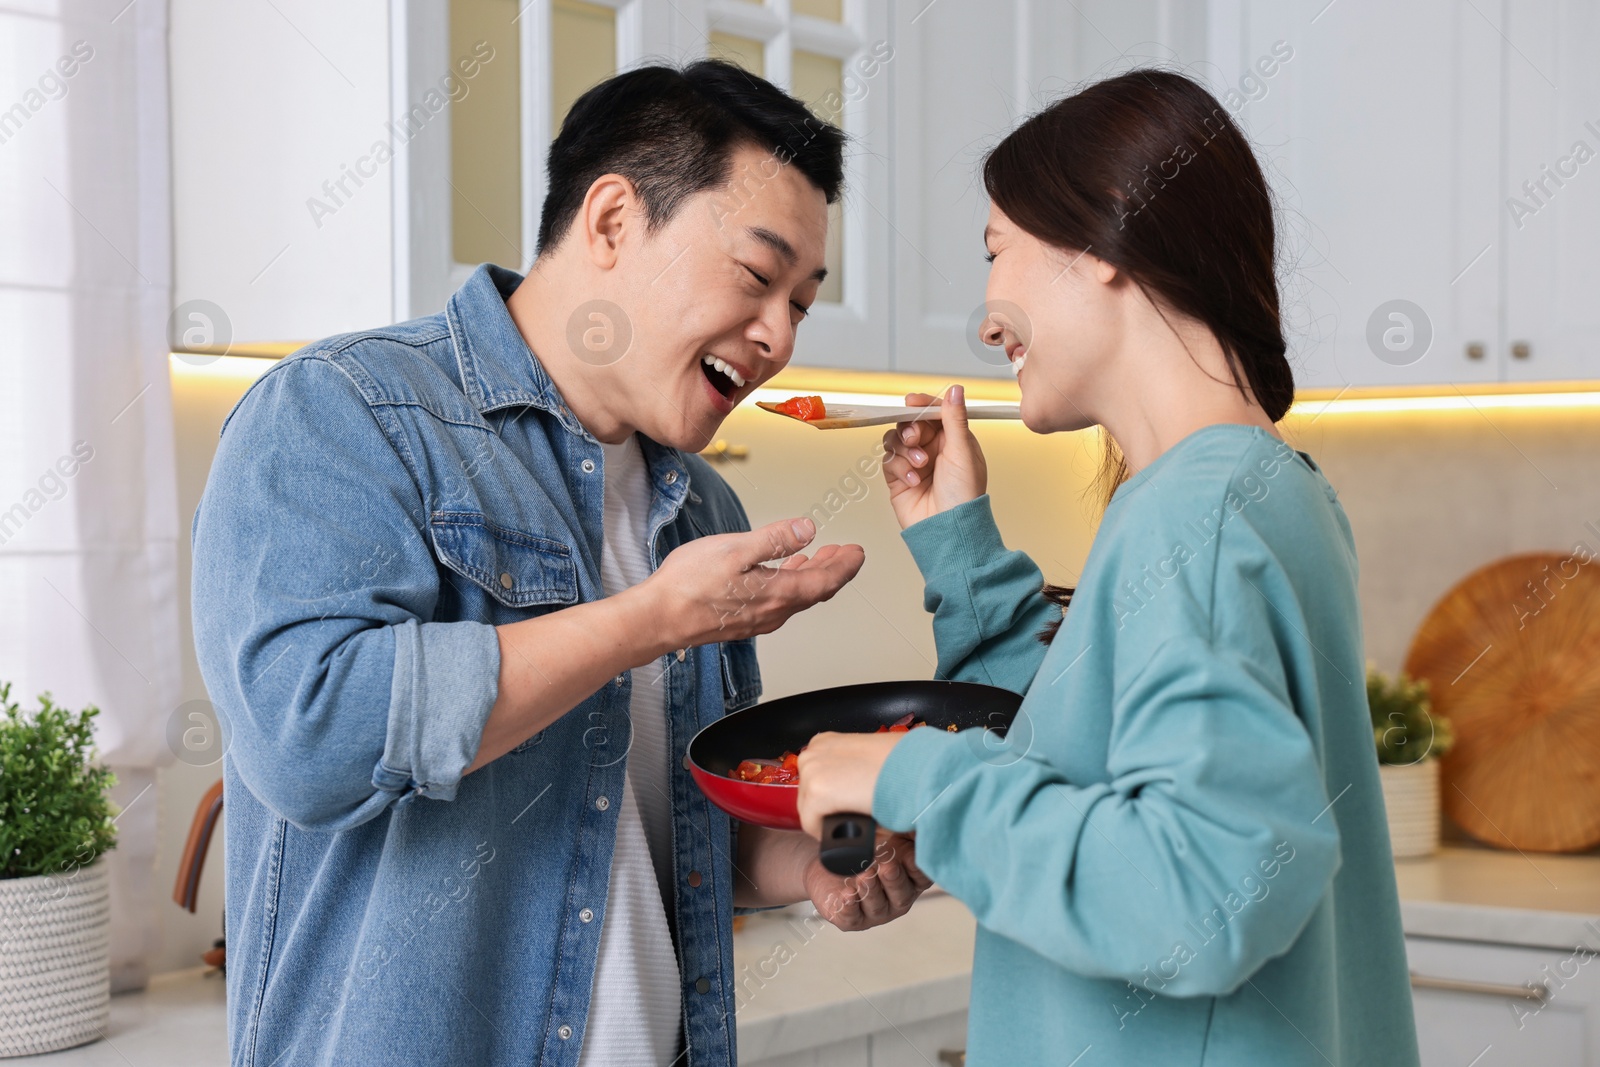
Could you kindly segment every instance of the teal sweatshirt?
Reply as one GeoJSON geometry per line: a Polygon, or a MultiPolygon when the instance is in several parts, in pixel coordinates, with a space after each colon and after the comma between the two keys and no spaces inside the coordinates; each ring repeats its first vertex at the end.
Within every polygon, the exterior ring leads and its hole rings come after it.
{"type": "Polygon", "coordinates": [[[1365,1067],[1419,1062],[1396,887],[1366,698],[1353,533],[1334,490],[1312,460],[1258,427],[1220,423],[1190,434],[1118,488],[1105,513],[1062,628],[1047,649],[1036,636],[1059,612],[1041,596],[1042,573],[1024,553],[1005,549],[985,496],[912,525],[902,534],[924,576],[942,677],[1004,686],[1026,697],[1008,734],[914,730],[893,749],[876,784],[872,813],[885,828],[915,832],[918,864],[971,910],[978,922],[968,1032],[969,1067],[1076,1064],[1365,1067]]]}

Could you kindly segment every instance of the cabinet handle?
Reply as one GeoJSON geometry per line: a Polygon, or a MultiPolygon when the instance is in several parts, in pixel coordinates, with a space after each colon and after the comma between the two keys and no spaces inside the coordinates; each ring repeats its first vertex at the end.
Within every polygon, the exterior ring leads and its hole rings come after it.
{"type": "Polygon", "coordinates": [[[945,1049],[938,1052],[937,1057],[940,1063],[949,1067],[965,1067],[965,1049],[945,1049]]]}
{"type": "Polygon", "coordinates": [[[1444,978],[1422,975],[1410,972],[1410,983],[1414,988],[1484,995],[1517,1000],[1533,1000],[1543,1005],[1550,997],[1549,987],[1543,983],[1536,983],[1526,986],[1444,978]]]}
{"type": "Polygon", "coordinates": [[[1474,360],[1482,360],[1486,352],[1486,348],[1484,342],[1468,342],[1465,347],[1465,353],[1468,358],[1474,360]]]}
{"type": "Polygon", "coordinates": [[[1529,342],[1525,341],[1518,341],[1511,344],[1511,353],[1514,359],[1524,360],[1530,358],[1531,354],[1531,346],[1529,342]]]}

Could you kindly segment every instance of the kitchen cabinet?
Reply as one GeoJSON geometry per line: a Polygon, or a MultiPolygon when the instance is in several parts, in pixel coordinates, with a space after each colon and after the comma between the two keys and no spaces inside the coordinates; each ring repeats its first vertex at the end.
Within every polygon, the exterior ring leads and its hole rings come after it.
{"type": "Polygon", "coordinates": [[[1434,856],[1396,862],[1396,873],[1423,1067],[1522,1067],[1600,1067],[1600,855],[1525,854],[1482,847],[1446,845],[1434,856]]]}
{"type": "Polygon", "coordinates": [[[775,1057],[752,1060],[742,1056],[740,1062],[749,1067],[872,1067],[871,1038],[859,1037],[844,1041],[830,1043],[816,1048],[799,1051],[775,1057]]]}
{"type": "Polygon", "coordinates": [[[1593,1067],[1600,1064],[1600,973],[1590,949],[1553,949],[1409,936],[1406,943],[1413,984],[1413,1000],[1423,1067],[1489,1067],[1536,1064],[1546,1067],[1593,1067]]]}
{"type": "Polygon", "coordinates": [[[1508,119],[1505,129],[1504,205],[1499,213],[1506,265],[1506,378],[1510,380],[1600,379],[1600,303],[1593,297],[1600,285],[1600,130],[1600,71],[1592,61],[1600,36],[1600,12],[1592,3],[1569,0],[1521,0],[1505,7],[1504,62],[1508,119]]]}
{"type": "Polygon", "coordinates": [[[1315,0],[1278,3],[1235,0],[1212,8],[1213,59],[1221,69],[1251,71],[1236,112],[1261,160],[1279,207],[1281,300],[1298,382],[1303,388],[1495,381],[1501,374],[1500,138],[1504,90],[1498,5],[1426,0],[1380,8],[1315,0]]]}
{"type": "Polygon", "coordinates": [[[967,1012],[962,1011],[924,1020],[891,1026],[885,1022],[882,1029],[869,1034],[772,1057],[753,1059],[741,1053],[741,1062],[749,1067],[925,1067],[959,1062],[966,1045],[967,1012]]]}
{"type": "Polygon", "coordinates": [[[849,139],[845,154],[846,186],[842,200],[831,208],[827,260],[829,273],[797,338],[795,364],[862,370],[886,370],[890,339],[890,145],[892,80],[897,54],[890,37],[889,4],[875,0],[783,0],[769,4],[739,0],[673,0],[672,9],[680,59],[709,55],[731,61],[762,75],[805,102],[820,117],[842,128],[849,139]]]}
{"type": "Polygon", "coordinates": [[[979,171],[983,155],[1022,119],[1086,81],[1154,61],[1187,65],[1203,58],[1206,34],[1202,7],[1155,0],[1085,0],[1070,5],[1022,0],[985,3],[896,0],[893,8],[892,215],[894,342],[886,370],[982,377],[1010,377],[1004,352],[977,343],[988,270],[982,240],[988,207],[979,171]]]}
{"type": "Polygon", "coordinates": [[[1379,386],[1600,379],[1600,361],[1594,354],[1600,312],[1591,296],[1600,280],[1600,182],[1588,164],[1600,151],[1600,74],[1589,60],[1600,37],[1600,11],[1570,0],[1477,4],[1433,0],[1383,7],[1312,0],[1287,4],[1229,0],[1211,7],[1211,58],[1225,69],[1241,68],[1283,41],[1294,53],[1239,112],[1279,197],[1285,257],[1283,305],[1302,387],[1379,386]]]}
{"type": "Polygon", "coordinates": [[[390,130],[390,66],[386,0],[354,0],[329,5],[310,0],[277,0],[272,4],[221,4],[203,0],[171,0],[169,35],[174,244],[174,304],[195,309],[199,317],[184,314],[170,341],[198,345],[301,339],[389,322],[393,316],[393,161],[376,162],[374,145],[398,143],[390,130]]]}
{"type": "Polygon", "coordinates": [[[980,240],[987,209],[978,169],[984,152],[1026,115],[1082,83],[1148,62],[1175,66],[1203,79],[1252,138],[1280,207],[1282,305],[1301,386],[1338,388],[1600,378],[1594,342],[1600,322],[1600,132],[1600,68],[1588,61],[1600,36],[1600,12],[1577,0],[1480,3],[1428,0],[1388,7],[1310,0],[991,2],[904,0],[355,0],[332,8],[303,0],[240,6],[173,0],[172,36],[176,304],[202,299],[221,312],[212,342],[302,340],[437,311],[478,261],[529,266],[544,192],[543,156],[572,99],[596,80],[645,61],[719,55],[753,68],[795,93],[849,133],[847,190],[830,226],[830,278],[798,340],[796,365],[985,377],[1010,375],[1002,354],[976,343],[987,272],[980,240]]]}
{"type": "Polygon", "coordinates": [[[964,1050],[975,923],[962,903],[938,891],[924,896],[903,919],[863,932],[845,933],[822,921],[808,904],[752,914],[734,938],[739,1062],[757,1067],[829,1067],[839,1064],[885,1067],[944,1065],[941,1054],[964,1050]]]}
{"type": "Polygon", "coordinates": [[[173,77],[177,236],[176,303],[204,299],[222,310],[218,338],[238,342],[302,340],[436,312],[477,262],[488,259],[525,270],[531,261],[544,192],[543,157],[571,100],[596,80],[654,58],[682,61],[711,53],[743,64],[793,92],[848,133],[847,192],[833,213],[828,253],[831,276],[798,339],[797,365],[1006,376],[1006,361],[974,341],[986,274],[981,243],[985,206],[976,169],[983,151],[1020,118],[1083,78],[1152,59],[1189,62],[1204,48],[1203,12],[1165,0],[1050,5],[1018,0],[983,5],[919,0],[673,0],[357,0],[334,11],[304,0],[241,7],[174,0],[173,77]]]}

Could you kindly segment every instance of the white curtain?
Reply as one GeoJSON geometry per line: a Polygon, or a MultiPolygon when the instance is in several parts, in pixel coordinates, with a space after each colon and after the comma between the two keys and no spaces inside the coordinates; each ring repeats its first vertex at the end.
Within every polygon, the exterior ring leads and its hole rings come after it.
{"type": "Polygon", "coordinates": [[[159,893],[153,884],[156,814],[154,768],[170,760],[166,724],[181,697],[176,539],[179,535],[166,320],[170,306],[171,244],[165,0],[19,0],[0,9],[0,675],[26,707],[45,689],[69,707],[98,706],[100,752],[121,776],[120,848],[109,857],[113,884],[113,976],[118,989],[143,984],[159,893]]]}

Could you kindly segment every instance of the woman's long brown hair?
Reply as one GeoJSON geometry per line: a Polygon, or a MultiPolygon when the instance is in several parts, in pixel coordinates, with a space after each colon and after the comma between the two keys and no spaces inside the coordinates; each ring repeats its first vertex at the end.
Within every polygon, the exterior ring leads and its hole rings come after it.
{"type": "MultiPolygon", "coordinates": [[[[1090,253],[1127,275],[1165,316],[1168,312],[1205,324],[1219,341],[1238,389],[1277,423],[1293,401],[1294,383],[1281,324],[1275,266],[1275,231],[1272,201],[1264,175],[1246,139],[1223,106],[1200,85],[1179,73],[1143,68],[1102,81],[1061,100],[1028,119],[990,152],[983,165],[984,184],[991,201],[1025,232],[1069,254],[1090,253]]],[[[1103,508],[1129,473],[1117,444],[1106,434],[1106,456],[1096,483],[1103,508]]],[[[1066,610],[1074,589],[1046,583],[1043,594],[1066,610]]],[[[1039,637],[1048,644],[1061,625],[1057,619],[1039,637]]]]}

